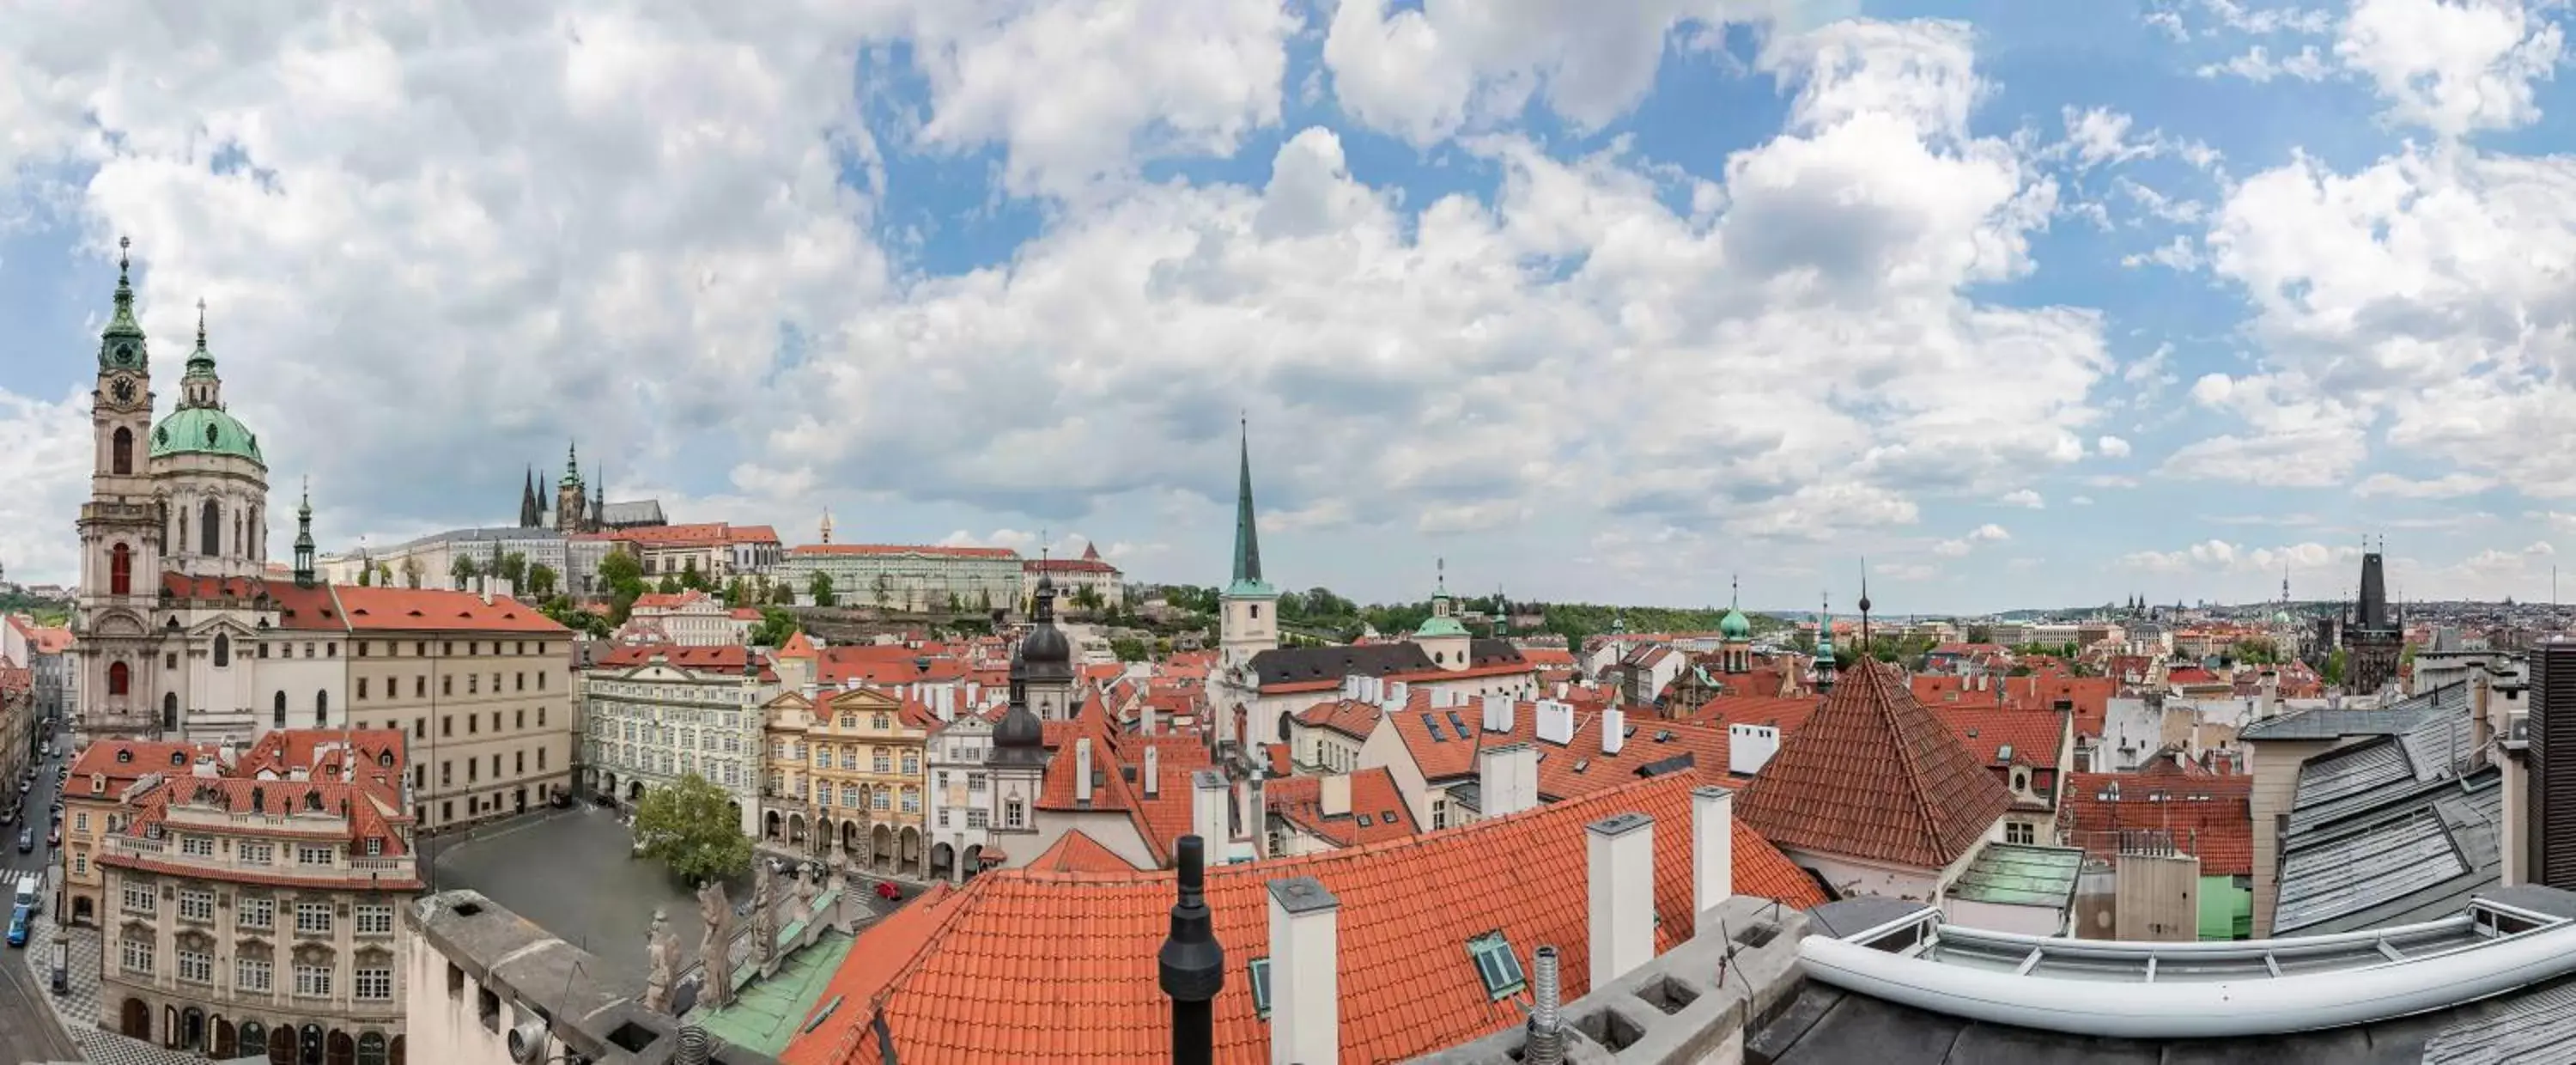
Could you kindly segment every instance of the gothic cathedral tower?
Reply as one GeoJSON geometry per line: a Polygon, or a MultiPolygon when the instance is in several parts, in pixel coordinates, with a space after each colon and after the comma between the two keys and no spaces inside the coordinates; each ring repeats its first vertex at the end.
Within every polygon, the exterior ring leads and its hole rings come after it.
{"type": "Polygon", "coordinates": [[[74,622],[79,701],[71,716],[77,738],[148,735],[163,670],[154,658],[150,619],[161,574],[165,517],[146,466],[153,407],[146,337],[135,317],[126,240],[122,240],[112,319],[102,332],[93,402],[94,450],[92,497],[82,506],[77,525],[83,547],[79,593],[74,622]]]}
{"type": "Polygon", "coordinates": [[[565,472],[558,486],[556,517],[556,531],[567,534],[591,531],[587,511],[589,501],[577,465],[577,445],[568,445],[568,454],[565,472]]]}
{"type": "Polygon", "coordinates": [[[1280,593],[1263,579],[1249,466],[1247,424],[1241,447],[1235,541],[1230,583],[1221,595],[1220,642],[1221,668],[1246,669],[1253,656],[1279,646],[1275,607],[1280,593]]]}

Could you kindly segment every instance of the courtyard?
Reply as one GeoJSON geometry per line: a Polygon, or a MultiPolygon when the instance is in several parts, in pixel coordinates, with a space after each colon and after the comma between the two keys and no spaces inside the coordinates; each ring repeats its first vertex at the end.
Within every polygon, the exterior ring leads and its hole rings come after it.
{"type": "MultiPolygon", "coordinates": [[[[647,964],[646,936],[655,907],[663,908],[686,964],[694,965],[705,932],[693,888],[658,861],[631,856],[632,836],[613,811],[583,803],[571,809],[548,810],[470,832],[427,839],[435,890],[471,887],[558,937],[590,951],[628,973],[643,973],[647,964]]],[[[728,898],[737,908],[749,899],[751,877],[747,874],[727,884],[728,898]]]]}

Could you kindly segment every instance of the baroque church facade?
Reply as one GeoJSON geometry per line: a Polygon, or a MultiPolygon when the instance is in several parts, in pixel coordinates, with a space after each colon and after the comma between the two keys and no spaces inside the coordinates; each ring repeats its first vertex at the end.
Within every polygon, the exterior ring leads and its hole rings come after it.
{"type": "Polygon", "coordinates": [[[73,628],[80,699],[70,722],[77,737],[249,740],[265,725],[329,725],[339,698],[339,640],[321,635],[344,630],[331,616],[329,592],[313,577],[308,505],[303,511],[293,587],[268,580],[268,469],[256,435],[228,412],[206,335],[202,303],[195,348],[186,360],[175,408],[157,420],[147,340],[135,315],[129,260],[122,254],[111,319],[101,334],[93,399],[94,452],[91,495],[77,519],[82,551],[73,628]]]}

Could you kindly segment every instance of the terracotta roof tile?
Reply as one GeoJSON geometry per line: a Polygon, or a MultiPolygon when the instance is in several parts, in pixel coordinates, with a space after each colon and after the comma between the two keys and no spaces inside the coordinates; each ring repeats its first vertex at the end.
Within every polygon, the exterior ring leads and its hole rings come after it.
{"type": "Polygon", "coordinates": [[[1980,764],[1991,766],[2015,764],[2044,769],[2059,769],[2059,757],[2068,726],[2068,716],[2047,710],[2002,709],[1989,707],[1934,707],[1935,715],[1947,726],[1980,764]]]}
{"type": "Polygon", "coordinates": [[[1264,786],[1264,800],[1269,812],[1289,820],[1302,831],[1343,847],[1400,839],[1417,834],[1420,830],[1413,820],[1391,771],[1382,766],[1349,773],[1349,810],[1328,816],[1322,807],[1323,776],[1296,776],[1267,781],[1264,786]]]}
{"type": "Polygon", "coordinates": [[[1136,871],[1134,866],[1082,831],[1076,829],[1067,832],[1052,846],[1031,862],[1026,868],[1042,872],[1119,873],[1136,871]]]}
{"type": "Polygon", "coordinates": [[[2167,834],[2177,850],[2200,856],[2203,876],[2251,875],[2253,848],[2251,802],[2252,775],[2187,775],[2177,772],[2169,774],[2070,773],[2058,823],[2068,834],[2068,842],[2095,857],[2111,857],[2118,852],[2123,833],[2150,832],[2167,834]]]}
{"type": "Polygon", "coordinates": [[[1942,868],[1968,851],[2012,804],[2012,796],[1933,714],[1914,700],[1892,666],[1865,660],[1841,673],[1830,696],[1757,775],[1738,802],[1738,815],[1784,848],[1899,863],[1920,868],[1942,868]]]}
{"type": "Polygon", "coordinates": [[[699,671],[740,673],[750,652],[741,645],[686,646],[671,644],[636,644],[617,647],[594,663],[593,669],[626,669],[644,666],[657,656],[673,667],[699,671]]]}
{"type": "Polygon", "coordinates": [[[915,554],[931,557],[1007,559],[1019,557],[1014,550],[1006,548],[929,545],[816,544],[799,546],[788,550],[790,556],[846,555],[888,555],[915,554]]]}
{"type": "Polygon", "coordinates": [[[540,613],[535,607],[509,597],[495,597],[488,605],[476,592],[349,586],[334,586],[335,593],[352,629],[367,631],[497,631],[569,636],[569,630],[540,613]]]}
{"type": "MultiPolygon", "coordinates": [[[[1266,884],[1276,878],[1312,875],[1335,894],[1341,905],[1339,994],[1344,1061],[1396,1061],[1525,1022],[1527,991],[1495,1001],[1484,990],[1464,945],[1468,939],[1499,930],[1526,969],[1532,947],[1547,942],[1579,960],[1588,948],[1586,825],[1614,813],[1639,812],[1654,818],[1656,938],[1659,952],[1690,936],[1694,921],[1688,838],[1690,777],[1655,780],[1453,830],[1307,856],[1213,867],[1207,873],[1207,900],[1227,962],[1225,985],[1215,1001],[1216,1061],[1267,1061],[1269,1024],[1255,1012],[1243,966],[1268,954],[1266,884]]],[[[866,932],[824,996],[845,999],[830,1019],[786,1048],[784,1065],[874,1065],[882,1060],[872,1027],[880,1016],[901,1059],[961,1064],[1155,1061],[1168,1051],[1169,1006],[1156,981],[1156,952],[1167,933],[1174,886],[1169,872],[1118,874],[1043,873],[1020,869],[986,873],[955,894],[934,893],[866,932]]],[[[1813,882],[1742,823],[1734,831],[1736,885],[1744,895],[1780,891],[1793,906],[1823,902],[1813,882]]],[[[1590,988],[1580,963],[1564,967],[1562,992],[1571,1000],[1590,988]]]]}

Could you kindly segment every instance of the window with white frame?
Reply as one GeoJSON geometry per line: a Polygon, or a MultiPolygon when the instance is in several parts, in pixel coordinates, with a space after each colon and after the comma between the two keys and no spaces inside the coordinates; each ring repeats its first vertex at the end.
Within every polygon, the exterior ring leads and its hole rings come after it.
{"type": "Polygon", "coordinates": [[[295,985],[294,992],[298,997],[327,998],[331,994],[332,968],[327,966],[297,964],[293,967],[295,985]]]}
{"type": "Polygon", "coordinates": [[[150,914],[155,911],[155,893],[149,884],[127,883],[122,886],[121,896],[124,910],[129,913],[150,914]]]}
{"type": "Polygon", "coordinates": [[[184,920],[209,921],[213,920],[214,896],[211,891],[181,890],[177,894],[179,917],[184,920]]]}
{"type": "Polygon", "coordinates": [[[299,865],[318,866],[333,865],[334,847],[300,846],[297,849],[297,860],[299,865]]]}
{"type": "Polygon", "coordinates": [[[185,983],[212,984],[213,958],[211,954],[190,951],[183,949],[175,951],[178,978],[185,983]]]}
{"type": "Polygon", "coordinates": [[[245,896],[237,900],[238,923],[241,928],[266,930],[274,928],[275,901],[270,898],[245,896]]]}
{"type": "Polygon", "coordinates": [[[966,824],[969,829],[984,829],[989,827],[989,811],[980,807],[967,808],[966,815],[966,824]]]}
{"type": "Polygon", "coordinates": [[[267,992],[272,989],[272,967],[270,961],[238,957],[236,961],[236,991],[267,992]]]}
{"type": "Polygon", "coordinates": [[[148,975],[153,971],[153,946],[149,940],[125,939],[120,941],[119,959],[121,969],[128,973],[148,975]]]}
{"type": "Polygon", "coordinates": [[[353,973],[354,998],[367,1001],[390,1001],[393,996],[393,974],[391,968],[358,968],[353,973]]]}
{"type": "Polygon", "coordinates": [[[298,934],[317,935],[328,935],[332,929],[332,906],[328,903],[298,902],[295,907],[296,930],[298,934]]]}
{"type": "Polygon", "coordinates": [[[357,934],[363,936],[379,936],[392,934],[393,928],[394,910],[392,906],[380,904],[360,904],[354,908],[354,917],[357,934]]]}
{"type": "Polygon", "coordinates": [[[241,841],[236,843],[235,853],[239,861],[246,864],[271,864],[274,860],[274,849],[273,844],[266,842],[241,841]]]}
{"type": "Polygon", "coordinates": [[[180,843],[183,856],[208,857],[214,853],[214,843],[211,837],[195,836],[182,836],[180,843]]]}

